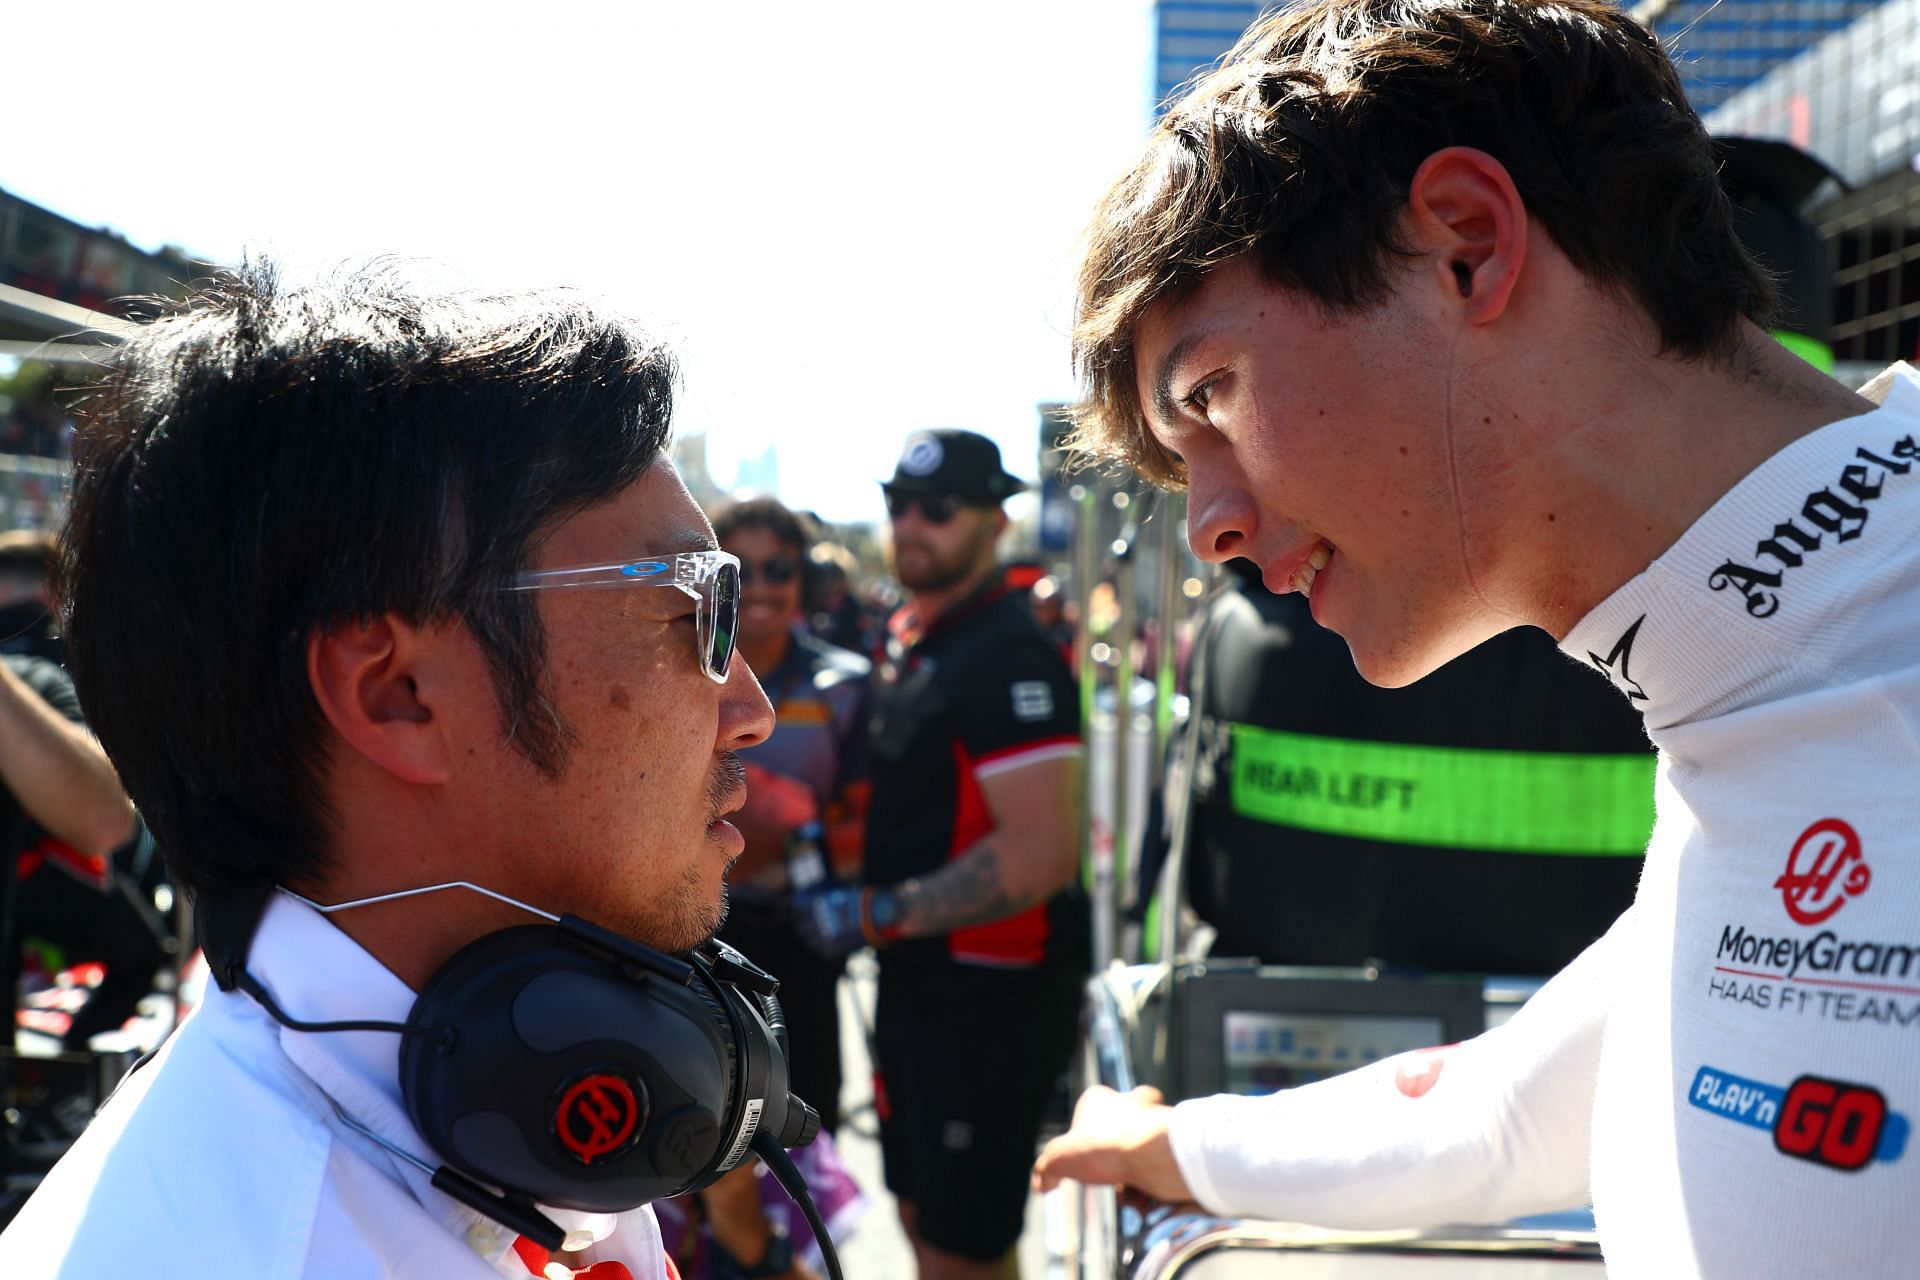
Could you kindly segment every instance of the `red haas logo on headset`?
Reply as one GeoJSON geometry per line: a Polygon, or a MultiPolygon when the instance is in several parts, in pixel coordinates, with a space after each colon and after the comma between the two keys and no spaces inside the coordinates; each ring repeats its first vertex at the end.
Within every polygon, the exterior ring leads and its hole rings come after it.
{"type": "Polygon", "coordinates": [[[556,1138],[580,1163],[591,1166],[623,1153],[631,1146],[638,1133],[641,1107],[632,1084],[624,1077],[601,1069],[577,1077],[563,1088],[552,1112],[552,1126],[556,1138]]]}
{"type": "Polygon", "coordinates": [[[1805,925],[1820,924],[1832,916],[1851,898],[1863,893],[1871,882],[1871,872],[1863,858],[1860,838],[1850,824],[1835,817],[1816,822],[1801,834],[1791,850],[1785,871],[1773,886],[1781,890],[1785,910],[1795,922],[1805,925]]]}

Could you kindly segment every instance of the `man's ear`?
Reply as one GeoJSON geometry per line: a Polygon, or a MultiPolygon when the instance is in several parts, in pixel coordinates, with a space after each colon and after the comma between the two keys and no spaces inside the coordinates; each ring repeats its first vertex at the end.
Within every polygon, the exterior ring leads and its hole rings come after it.
{"type": "Polygon", "coordinates": [[[308,636],[307,671],[314,696],[332,728],[351,749],[404,782],[430,785],[446,781],[451,774],[443,733],[445,725],[416,679],[421,665],[432,661],[433,638],[389,613],[371,621],[344,623],[308,636]]]}
{"type": "Polygon", "coordinates": [[[1472,324],[1485,324],[1498,319],[1507,308],[1525,262],[1529,216],[1505,166],[1484,151],[1456,146],[1437,151],[1422,163],[1409,186],[1407,217],[1414,245],[1424,254],[1435,283],[1472,324]]]}

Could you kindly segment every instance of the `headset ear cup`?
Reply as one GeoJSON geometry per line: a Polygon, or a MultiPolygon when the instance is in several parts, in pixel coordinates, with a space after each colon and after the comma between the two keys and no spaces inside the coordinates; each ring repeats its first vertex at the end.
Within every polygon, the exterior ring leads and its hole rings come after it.
{"type": "Polygon", "coordinates": [[[408,1111],[419,1133],[450,1166],[471,1178],[528,1195],[544,1205],[612,1213],[680,1192],[721,1162],[736,1128],[739,1047],[702,974],[688,987],[623,963],[549,925],[500,930],[462,949],[423,987],[408,1024],[452,1034],[403,1038],[399,1076],[408,1111]]]}
{"type": "Polygon", "coordinates": [[[721,1059],[723,1066],[723,1090],[713,1102],[712,1112],[721,1136],[712,1157],[692,1174],[686,1190],[695,1191],[710,1185],[733,1166],[726,1162],[729,1143],[737,1127],[740,1106],[741,1052],[732,1022],[721,1000],[719,989],[703,968],[686,990],[697,999],[726,1047],[721,1059]]]}
{"type": "Polygon", "coordinates": [[[734,1051],[732,1080],[724,1128],[733,1141],[710,1168],[703,1171],[694,1190],[708,1185],[747,1158],[755,1135],[764,1129],[793,1146],[810,1142],[818,1129],[818,1115],[789,1092],[785,1023],[777,999],[770,994],[743,988],[726,979],[724,966],[712,966],[697,956],[694,964],[711,985],[694,984],[734,1051]]]}

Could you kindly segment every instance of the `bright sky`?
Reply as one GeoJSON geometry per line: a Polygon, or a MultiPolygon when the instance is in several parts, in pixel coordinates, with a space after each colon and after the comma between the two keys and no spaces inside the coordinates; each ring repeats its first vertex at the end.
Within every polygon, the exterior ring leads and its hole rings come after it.
{"type": "Polygon", "coordinates": [[[777,447],[782,498],[840,521],[881,517],[876,480],[890,473],[902,436],[919,426],[964,425],[997,438],[1016,474],[1034,477],[1038,402],[1072,395],[1066,340],[1075,239],[1095,199],[1134,155],[1148,123],[1150,0],[1023,0],[788,3],[636,0],[620,4],[251,3],[10,5],[4,90],[13,119],[0,137],[0,185],[88,225],[109,225],[146,248],[170,241],[213,261],[265,248],[302,273],[383,252],[432,258],[482,285],[572,284],[596,290],[675,336],[687,374],[678,430],[708,433],[711,471],[725,484],[740,460],[777,447]]]}

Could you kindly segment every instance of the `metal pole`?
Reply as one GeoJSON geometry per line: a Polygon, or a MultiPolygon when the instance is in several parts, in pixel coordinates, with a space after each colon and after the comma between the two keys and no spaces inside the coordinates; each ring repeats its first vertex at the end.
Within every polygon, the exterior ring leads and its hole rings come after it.
{"type": "Polygon", "coordinates": [[[1078,608],[1075,642],[1081,706],[1081,736],[1087,754],[1080,776],[1081,856],[1082,882],[1089,898],[1092,923],[1094,959],[1097,971],[1111,959],[1113,924],[1111,862],[1095,845],[1093,787],[1099,738],[1096,731],[1097,669],[1093,656],[1092,602],[1098,574],[1103,514],[1092,478],[1069,490],[1079,509],[1072,536],[1073,598],[1078,608]]]}
{"type": "Polygon", "coordinates": [[[1184,544],[1184,495],[1166,494],[1156,503],[1155,516],[1160,525],[1156,542],[1159,557],[1158,568],[1157,613],[1159,629],[1152,779],[1157,788],[1163,780],[1167,750],[1172,731],[1177,684],[1177,640],[1181,609],[1180,581],[1184,544]]]}
{"type": "MultiPolygon", "coordinates": [[[[1076,666],[1080,689],[1082,737],[1084,743],[1091,747],[1097,677],[1092,652],[1091,604],[1098,568],[1098,548],[1100,544],[1100,514],[1094,485],[1077,483],[1069,492],[1079,509],[1072,536],[1072,598],[1078,609],[1075,631],[1076,666]]],[[[1081,813],[1084,829],[1090,812],[1087,793],[1091,769],[1082,769],[1081,813]]],[[[1088,867],[1088,840],[1083,838],[1083,868],[1088,867]]]]}
{"type": "MultiPolygon", "coordinates": [[[[1180,773],[1173,781],[1169,820],[1169,852],[1159,880],[1160,912],[1157,922],[1158,962],[1170,965],[1179,962],[1179,926],[1185,880],[1184,867],[1189,853],[1195,773],[1206,744],[1206,696],[1210,672],[1207,651],[1210,641],[1207,610],[1213,592],[1203,591],[1197,603],[1199,620],[1194,637],[1189,668],[1188,687],[1189,705],[1180,773]]],[[[1170,987],[1169,1000],[1175,998],[1170,987]]]]}
{"type": "MultiPolygon", "coordinates": [[[[1116,610],[1112,639],[1115,676],[1115,736],[1113,787],[1114,874],[1114,921],[1117,937],[1118,917],[1132,902],[1131,868],[1134,836],[1130,819],[1132,784],[1134,711],[1133,706],[1134,669],[1132,645],[1139,615],[1137,602],[1135,549],[1138,544],[1139,527],[1136,519],[1129,519],[1110,547],[1116,560],[1114,589],[1116,610]]],[[[1117,511],[1126,512],[1132,501],[1129,494],[1124,491],[1113,494],[1112,503],[1117,511]]]]}

